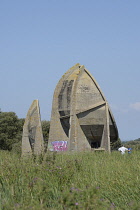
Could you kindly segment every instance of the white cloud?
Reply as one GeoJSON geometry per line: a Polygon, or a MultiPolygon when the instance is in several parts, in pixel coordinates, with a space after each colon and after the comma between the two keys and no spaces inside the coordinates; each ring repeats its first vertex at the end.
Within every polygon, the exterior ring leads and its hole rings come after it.
{"type": "Polygon", "coordinates": [[[124,113],[128,113],[130,108],[127,107],[129,106],[126,107],[119,104],[120,105],[110,104],[111,109],[113,112],[124,113]]]}
{"type": "Polygon", "coordinates": [[[110,104],[111,109],[113,110],[117,110],[120,109],[116,106],[118,105],[112,104],[110,104]]]}
{"type": "Polygon", "coordinates": [[[130,104],[130,108],[131,108],[137,111],[140,111],[140,102],[135,102],[137,103],[130,104]]]}

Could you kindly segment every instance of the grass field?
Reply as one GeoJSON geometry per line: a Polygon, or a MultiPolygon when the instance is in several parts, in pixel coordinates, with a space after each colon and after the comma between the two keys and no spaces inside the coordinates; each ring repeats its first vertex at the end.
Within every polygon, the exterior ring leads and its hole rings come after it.
{"type": "Polygon", "coordinates": [[[84,209],[88,210],[119,209],[140,209],[140,151],[135,151],[131,154],[122,155],[118,152],[113,152],[109,154],[105,152],[98,152],[63,154],[49,153],[42,157],[35,158],[35,157],[23,159],[17,155],[9,152],[0,151],[0,209],[53,209],[51,210],[60,209],[84,209]]]}

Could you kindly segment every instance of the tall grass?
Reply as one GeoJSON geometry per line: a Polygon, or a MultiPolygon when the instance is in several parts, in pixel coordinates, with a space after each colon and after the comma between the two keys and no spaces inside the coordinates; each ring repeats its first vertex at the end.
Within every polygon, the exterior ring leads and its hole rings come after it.
{"type": "Polygon", "coordinates": [[[21,158],[15,154],[8,152],[0,151],[0,209],[61,209],[85,209],[89,210],[111,209],[140,209],[140,153],[139,151],[128,154],[122,155],[118,152],[114,152],[110,154],[102,152],[100,153],[93,152],[69,153],[63,153],[59,154],[53,153],[48,153],[43,157],[21,158]]]}

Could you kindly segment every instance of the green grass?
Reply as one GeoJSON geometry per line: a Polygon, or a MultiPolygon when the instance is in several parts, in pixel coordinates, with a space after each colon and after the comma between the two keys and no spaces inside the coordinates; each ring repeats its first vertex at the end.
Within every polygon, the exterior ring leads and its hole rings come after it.
{"type": "Polygon", "coordinates": [[[98,210],[111,209],[140,209],[140,153],[139,151],[128,154],[122,155],[118,152],[114,152],[110,154],[102,152],[101,153],[93,152],[65,154],[47,153],[45,157],[21,158],[15,154],[8,152],[0,151],[0,209],[49,209],[53,210],[58,209],[67,209],[65,210],[74,209],[98,210]]]}

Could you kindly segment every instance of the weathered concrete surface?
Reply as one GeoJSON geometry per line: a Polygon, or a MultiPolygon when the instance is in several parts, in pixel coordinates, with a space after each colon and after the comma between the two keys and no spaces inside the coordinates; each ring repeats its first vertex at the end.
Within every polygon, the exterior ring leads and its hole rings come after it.
{"type": "Polygon", "coordinates": [[[38,100],[34,100],[31,105],[28,111],[23,128],[22,143],[22,156],[24,156],[34,154],[41,154],[44,150],[44,143],[42,131],[40,115],[39,103],[38,100]]]}
{"type": "Polygon", "coordinates": [[[115,121],[108,104],[102,92],[94,78],[91,75],[84,66],[79,65],[81,64],[76,64],[64,74],[58,83],[55,90],[53,99],[50,129],[48,146],[48,150],[57,151],[66,151],[66,149],[69,151],[78,151],[91,150],[91,148],[103,148],[108,151],[110,151],[110,142],[115,142],[118,138],[118,132],[117,127],[115,121]],[[64,150],[63,145],[68,145],[64,150]]]}

